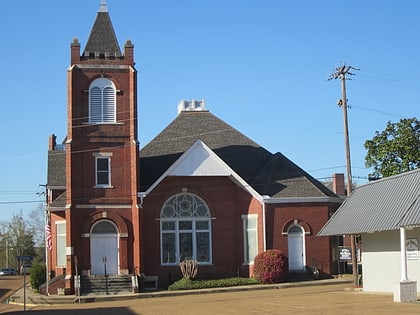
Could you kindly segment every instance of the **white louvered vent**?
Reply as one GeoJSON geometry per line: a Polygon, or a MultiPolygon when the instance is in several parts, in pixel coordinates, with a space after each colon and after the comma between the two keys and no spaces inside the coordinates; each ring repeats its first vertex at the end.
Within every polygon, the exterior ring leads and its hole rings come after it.
{"type": "Polygon", "coordinates": [[[181,101],[178,106],[178,114],[183,111],[201,111],[205,110],[205,103],[204,99],[200,100],[194,100],[194,99],[190,101],[184,100],[181,101]]]}
{"type": "Polygon", "coordinates": [[[96,123],[101,122],[102,112],[102,104],[101,89],[98,87],[93,87],[90,91],[90,111],[89,116],[91,124],[92,123],[96,123]]]}
{"type": "Polygon", "coordinates": [[[99,78],[92,82],[89,90],[89,123],[97,124],[98,123],[116,123],[116,90],[114,85],[112,81],[108,79],[103,78],[99,78]]]}

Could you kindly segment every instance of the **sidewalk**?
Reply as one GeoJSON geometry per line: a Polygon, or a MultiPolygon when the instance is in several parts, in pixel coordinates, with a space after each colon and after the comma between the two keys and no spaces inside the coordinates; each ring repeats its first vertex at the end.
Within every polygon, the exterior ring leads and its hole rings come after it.
{"type": "MultiPolygon", "coordinates": [[[[196,290],[168,291],[169,290],[117,295],[90,295],[78,297],[74,295],[52,295],[48,296],[39,294],[33,291],[29,284],[26,288],[26,306],[45,305],[70,304],[77,303],[86,303],[112,301],[130,300],[137,299],[193,295],[212,293],[249,291],[252,290],[262,290],[279,289],[301,287],[319,286],[330,285],[349,284],[349,289],[352,284],[352,280],[351,276],[345,276],[338,278],[322,280],[318,280],[284,283],[268,285],[254,285],[240,286],[221,288],[202,289],[196,290]]],[[[9,298],[9,304],[20,305],[24,305],[24,289],[23,287],[9,298]]]]}

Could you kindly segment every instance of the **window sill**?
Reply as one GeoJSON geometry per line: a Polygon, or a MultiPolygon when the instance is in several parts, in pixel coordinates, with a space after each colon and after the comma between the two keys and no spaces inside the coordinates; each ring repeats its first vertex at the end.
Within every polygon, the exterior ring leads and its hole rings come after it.
{"type": "Polygon", "coordinates": [[[93,125],[91,126],[96,125],[121,125],[125,124],[123,122],[119,122],[115,121],[116,122],[86,122],[82,124],[87,125],[93,125]]]}
{"type": "Polygon", "coordinates": [[[100,189],[112,189],[115,187],[111,185],[110,186],[106,185],[96,185],[94,186],[93,187],[93,188],[100,189]]]}
{"type": "MultiPolygon", "coordinates": [[[[179,263],[162,264],[161,262],[161,267],[179,267],[179,263]]],[[[213,266],[213,263],[205,262],[200,263],[199,261],[199,266],[213,266]]]]}

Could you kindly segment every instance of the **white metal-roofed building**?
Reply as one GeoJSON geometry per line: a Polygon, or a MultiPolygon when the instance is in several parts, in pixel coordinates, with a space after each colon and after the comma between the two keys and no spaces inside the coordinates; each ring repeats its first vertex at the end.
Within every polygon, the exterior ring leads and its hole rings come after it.
{"type": "Polygon", "coordinates": [[[357,187],[320,231],[319,236],[360,234],[362,241],[363,287],[365,291],[394,292],[394,301],[407,301],[407,290],[415,290],[408,299],[416,298],[417,292],[420,292],[420,255],[419,251],[420,237],[420,169],[379,180],[357,187]]]}

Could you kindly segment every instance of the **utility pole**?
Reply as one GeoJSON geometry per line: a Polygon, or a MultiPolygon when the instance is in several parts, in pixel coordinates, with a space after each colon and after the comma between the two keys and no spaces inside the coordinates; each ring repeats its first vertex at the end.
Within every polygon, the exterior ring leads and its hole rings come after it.
{"type": "MultiPolygon", "coordinates": [[[[342,95],[342,99],[338,101],[338,105],[342,107],[343,111],[344,131],[345,152],[346,158],[347,182],[347,196],[351,195],[352,189],[352,176],[351,169],[350,146],[349,142],[348,119],[347,111],[348,105],[347,106],[346,85],[346,80],[350,79],[349,76],[355,75],[350,70],[360,70],[358,69],[344,64],[340,67],[336,68],[334,72],[328,78],[329,81],[335,79],[341,79],[342,95]]],[[[354,285],[358,287],[358,276],[357,255],[357,251],[356,240],[355,235],[351,235],[351,244],[353,277],[354,285]]]]}
{"type": "Polygon", "coordinates": [[[47,233],[47,228],[51,229],[50,224],[50,214],[47,208],[48,204],[48,189],[46,184],[40,184],[39,186],[44,188],[44,192],[38,193],[39,196],[44,195],[45,199],[45,224],[44,237],[45,255],[46,275],[46,295],[49,296],[49,282],[50,278],[49,263],[48,265],[49,260],[49,256],[48,254],[50,250],[50,248],[48,248],[47,233]]]}

